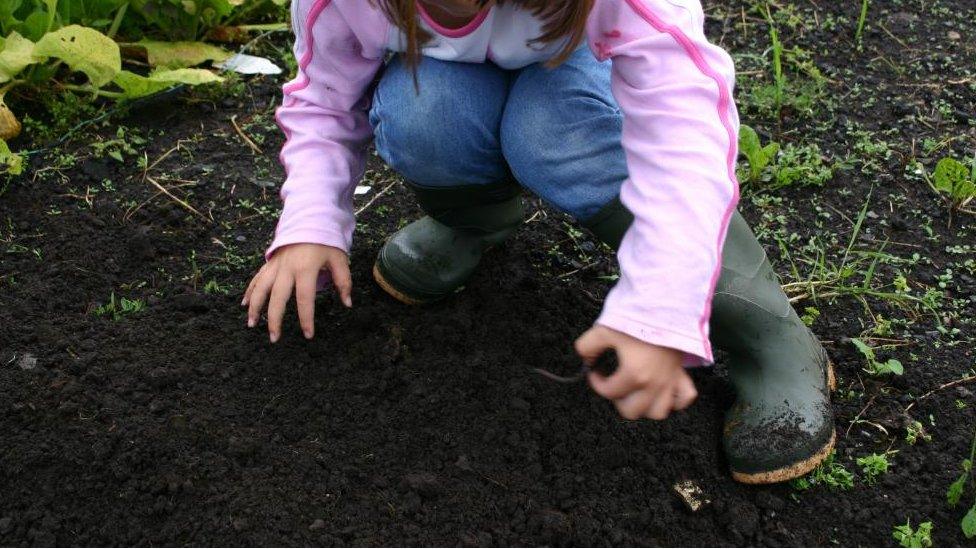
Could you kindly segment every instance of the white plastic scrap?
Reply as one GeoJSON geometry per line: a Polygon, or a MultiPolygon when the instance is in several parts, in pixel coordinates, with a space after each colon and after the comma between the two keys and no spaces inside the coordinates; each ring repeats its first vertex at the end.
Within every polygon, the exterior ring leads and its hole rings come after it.
{"type": "Polygon", "coordinates": [[[700,487],[690,480],[686,480],[681,482],[676,483],[673,488],[685,504],[692,512],[696,512],[703,506],[710,503],[709,499],[705,498],[704,494],[700,487]]]}
{"type": "Polygon", "coordinates": [[[354,193],[356,195],[361,195],[366,194],[371,191],[371,186],[365,186],[359,185],[361,186],[356,186],[354,193]]]}
{"type": "Polygon", "coordinates": [[[282,73],[282,69],[267,58],[238,53],[216,65],[220,69],[233,71],[242,74],[252,74],[275,75],[282,73]]]}

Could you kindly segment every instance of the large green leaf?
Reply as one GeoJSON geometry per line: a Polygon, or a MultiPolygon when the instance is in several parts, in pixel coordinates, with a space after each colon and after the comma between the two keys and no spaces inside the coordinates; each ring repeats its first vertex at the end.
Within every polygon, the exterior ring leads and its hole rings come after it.
{"type": "Polygon", "coordinates": [[[22,0],[4,0],[0,2],[0,23],[6,28],[17,22],[18,20],[14,15],[22,3],[22,0]]]}
{"type": "Polygon", "coordinates": [[[71,25],[45,35],[35,44],[34,55],[40,57],[52,57],[62,60],[72,69],[86,74],[93,85],[100,87],[110,82],[121,70],[121,58],[118,45],[114,41],[98,31],[77,25],[71,25]]]}
{"type": "Polygon", "coordinates": [[[121,88],[125,96],[129,98],[138,98],[164,90],[179,84],[196,85],[219,82],[223,79],[209,70],[201,69],[193,69],[186,68],[182,69],[156,71],[148,76],[143,76],[127,71],[121,71],[112,81],[121,88]]]}
{"type": "Polygon", "coordinates": [[[207,61],[222,61],[227,59],[233,54],[221,48],[207,43],[187,41],[171,42],[154,41],[145,39],[132,45],[145,49],[148,57],[149,64],[153,67],[173,69],[191,67],[207,61]]]}
{"type": "Polygon", "coordinates": [[[17,75],[27,66],[35,62],[32,53],[35,44],[14,31],[5,39],[0,38],[0,83],[6,82],[11,80],[17,75]]]}
{"type": "Polygon", "coordinates": [[[25,37],[35,41],[41,38],[47,30],[48,20],[48,15],[42,10],[37,10],[28,15],[24,20],[10,26],[25,37]]]}

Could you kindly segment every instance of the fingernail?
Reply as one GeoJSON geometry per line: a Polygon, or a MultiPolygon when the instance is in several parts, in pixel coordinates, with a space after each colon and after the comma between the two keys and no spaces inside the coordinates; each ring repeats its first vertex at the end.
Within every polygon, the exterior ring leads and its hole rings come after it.
{"type": "Polygon", "coordinates": [[[270,341],[271,343],[275,343],[278,341],[279,335],[276,333],[272,332],[271,334],[270,332],[270,341]]]}
{"type": "Polygon", "coordinates": [[[241,306],[246,306],[247,304],[247,297],[243,298],[241,302],[241,306]]]}
{"type": "Polygon", "coordinates": [[[312,337],[312,331],[310,330],[305,330],[303,332],[306,339],[311,339],[312,337]]]}
{"type": "Polygon", "coordinates": [[[256,324],[256,322],[254,318],[248,318],[247,322],[247,326],[250,328],[253,328],[256,324]]]}
{"type": "Polygon", "coordinates": [[[347,308],[351,308],[352,306],[352,301],[351,296],[345,296],[342,300],[344,304],[347,308]]]}

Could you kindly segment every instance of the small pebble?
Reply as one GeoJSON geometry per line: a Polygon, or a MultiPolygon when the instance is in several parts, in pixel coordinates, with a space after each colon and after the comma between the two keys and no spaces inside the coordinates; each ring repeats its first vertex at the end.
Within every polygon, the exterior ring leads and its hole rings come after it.
{"type": "Polygon", "coordinates": [[[323,519],[315,519],[308,528],[309,530],[314,531],[320,530],[324,528],[326,524],[323,519]]]}
{"type": "Polygon", "coordinates": [[[947,36],[949,40],[956,41],[961,40],[961,34],[958,32],[953,30],[953,31],[948,31],[947,36]]]}
{"type": "Polygon", "coordinates": [[[25,370],[33,370],[36,368],[38,360],[35,356],[30,353],[25,353],[20,359],[17,364],[20,369],[25,370]]]}

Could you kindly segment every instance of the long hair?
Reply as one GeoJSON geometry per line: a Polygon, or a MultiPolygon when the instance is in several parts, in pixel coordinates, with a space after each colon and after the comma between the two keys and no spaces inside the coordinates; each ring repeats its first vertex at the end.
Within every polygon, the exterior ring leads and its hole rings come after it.
{"type": "MultiPolygon", "coordinates": [[[[558,65],[567,59],[584,39],[587,18],[594,4],[594,0],[497,0],[498,4],[514,4],[528,11],[543,21],[542,34],[529,43],[552,43],[567,37],[567,43],[555,56],[546,63],[550,67],[558,65]]],[[[430,34],[419,26],[416,0],[368,0],[383,11],[391,22],[404,32],[407,41],[405,56],[407,65],[415,69],[421,58],[420,46],[431,38],[430,34]]],[[[490,0],[476,0],[483,8],[490,0]]]]}

